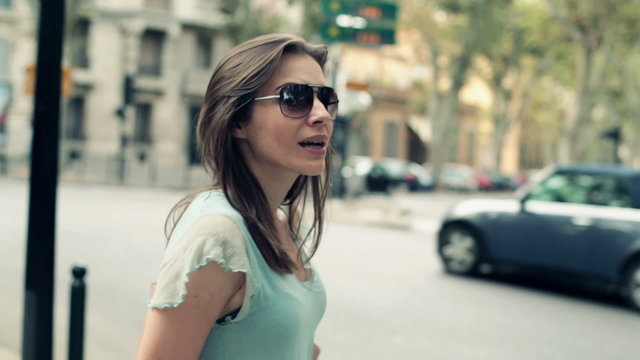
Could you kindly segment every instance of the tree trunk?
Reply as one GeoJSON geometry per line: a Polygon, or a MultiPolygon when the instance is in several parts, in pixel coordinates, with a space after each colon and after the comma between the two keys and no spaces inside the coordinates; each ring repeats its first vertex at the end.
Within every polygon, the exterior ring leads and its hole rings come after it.
{"type": "Polygon", "coordinates": [[[505,138],[511,124],[511,119],[507,112],[510,101],[510,91],[499,86],[494,91],[494,109],[493,113],[494,133],[492,146],[494,154],[495,168],[499,171],[502,167],[502,150],[505,138]]]}
{"type": "Polygon", "coordinates": [[[448,90],[443,102],[439,106],[438,114],[432,120],[432,137],[433,141],[432,154],[432,172],[437,184],[439,181],[440,175],[444,163],[450,160],[448,155],[453,147],[457,145],[457,129],[458,121],[457,116],[459,105],[458,99],[460,90],[464,83],[471,61],[473,54],[473,50],[468,46],[457,60],[452,71],[452,85],[448,90]]]}
{"type": "Polygon", "coordinates": [[[589,80],[592,71],[593,51],[586,40],[581,42],[581,53],[580,62],[578,68],[577,86],[572,109],[570,109],[565,118],[561,131],[559,142],[558,161],[561,163],[570,163],[580,159],[576,158],[579,154],[578,149],[582,149],[580,144],[582,141],[581,136],[585,131],[579,127],[586,125],[589,121],[592,106],[589,98],[591,94],[589,86],[589,80]]]}

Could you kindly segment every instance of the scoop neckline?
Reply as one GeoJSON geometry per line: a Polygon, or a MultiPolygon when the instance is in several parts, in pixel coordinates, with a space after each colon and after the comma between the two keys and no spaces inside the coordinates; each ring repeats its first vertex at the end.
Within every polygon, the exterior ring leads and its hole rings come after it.
{"type": "Polygon", "coordinates": [[[301,285],[307,288],[311,289],[314,283],[315,283],[316,273],[315,269],[309,266],[305,266],[305,269],[311,270],[308,276],[305,280],[302,280],[297,277],[295,273],[288,273],[287,275],[292,278],[292,280],[301,285]]]}

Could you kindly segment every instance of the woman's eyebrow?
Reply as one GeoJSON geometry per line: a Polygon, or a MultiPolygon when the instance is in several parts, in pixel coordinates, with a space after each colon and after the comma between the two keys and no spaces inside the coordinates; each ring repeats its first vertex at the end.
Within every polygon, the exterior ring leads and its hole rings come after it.
{"type": "Polygon", "coordinates": [[[280,91],[284,86],[292,84],[297,84],[293,82],[287,82],[285,83],[284,83],[275,88],[276,91],[280,91]]]}

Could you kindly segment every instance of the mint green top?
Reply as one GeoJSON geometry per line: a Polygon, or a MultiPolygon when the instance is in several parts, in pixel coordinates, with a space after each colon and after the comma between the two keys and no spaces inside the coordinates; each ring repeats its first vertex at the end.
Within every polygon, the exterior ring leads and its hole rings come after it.
{"type": "Polygon", "coordinates": [[[310,264],[311,276],[303,283],[293,274],[280,274],[272,270],[262,257],[240,215],[228,202],[223,193],[217,189],[198,194],[176,225],[165,252],[154,295],[148,304],[152,308],[174,308],[180,306],[187,295],[186,286],[188,274],[212,261],[218,262],[225,270],[244,272],[247,280],[245,297],[239,313],[215,325],[204,346],[200,359],[231,360],[297,360],[312,359],[315,332],[326,306],[326,298],[323,285],[315,269],[310,264]]]}

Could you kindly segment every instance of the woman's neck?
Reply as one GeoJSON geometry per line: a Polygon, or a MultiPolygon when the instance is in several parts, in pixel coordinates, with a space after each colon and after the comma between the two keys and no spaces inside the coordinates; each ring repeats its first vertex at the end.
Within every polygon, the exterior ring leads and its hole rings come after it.
{"type": "Polygon", "coordinates": [[[291,187],[297,178],[297,175],[279,176],[260,176],[256,174],[257,179],[262,189],[269,204],[270,209],[272,209],[274,218],[275,220],[277,217],[277,210],[279,209],[291,187]]]}

